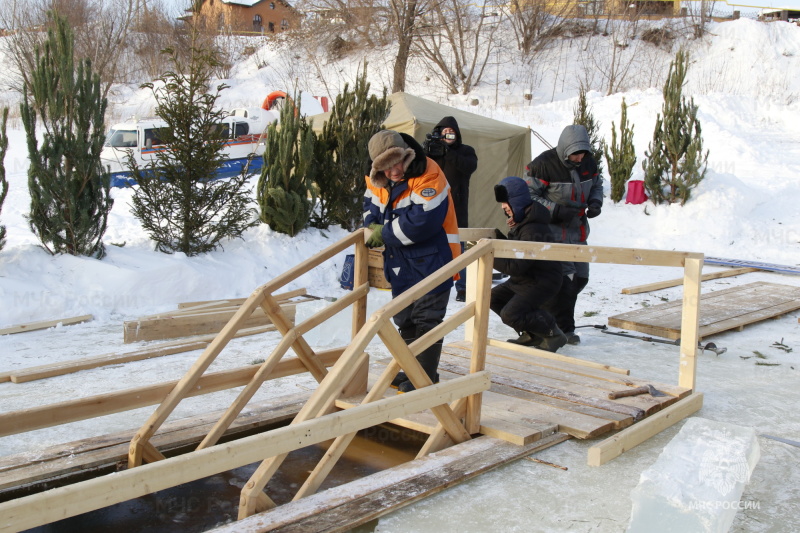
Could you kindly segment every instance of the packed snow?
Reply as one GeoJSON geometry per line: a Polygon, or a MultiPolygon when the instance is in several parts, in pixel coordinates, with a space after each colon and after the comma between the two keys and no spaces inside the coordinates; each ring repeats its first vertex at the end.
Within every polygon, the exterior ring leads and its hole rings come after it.
{"type": "MultiPolygon", "coordinates": [[[[795,25],[741,20],[712,25],[706,39],[687,42],[692,60],[685,91],[698,104],[705,148],[710,151],[708,175],[685,206],[613,204],[607,197],[600,216],[592,220],[591,245],[700,252],[712,256],[798,266],[800,249],[800,28],[795,25]]],[[[104,239],[108,254],[103,260],[46,254],[28,227],[27,153],[20,119],[9,120],[10,147],[4,163],[11,188],[0,215],[9,239],[0,256],[0,328],[23,323],[92,314],[92,322],[0,337],[0,372],[132,349],[122,344],[122,322],[175,308],[179,302],[241,297],[346,235],[343,228],[307,229],[292,239],[260,225],[215,252],[196,257],[157,253],[129,209],[131,191],[114,189],[115,203],[104,239]]],[[[631,491],[684,423],[679,423],[600,468],[585,465],[590,441],[569,440],[536,456],[569,469],[565,471],[527,461],[515,462],[392,513],[361,529],[385,532],[576,531],[613,532],[624,530],[631,515],[631,491]]],[[[705,339],[728,349],[722,356],[703,351],[698,360],[697,389],[706,395],[699,417],[752,428],[757,432],[800,442],[799,401],[800,311],[777,318],[705,339]]],[[[563,126],[571,123],[583,70],[575,52],[581,41],[543,56],[533,67],[503,61],[489,77],[500,81],[479,86],[468,96],[454,96],[425,78],[424,68],[410,68],[407,92],[478,114],[531,128],[554,144],[563,126]],[[532,102],[522,99],[531,79],[539,79],[532,102]]],[[[0,383],[1,413],[181,378],[200,352],[190,352],[20,384],[0,383]]],[[[761,458],[743,492],[732,532],[800,530],[800,448],[759,436],[761,458]]],[[[609,141],[612,122],[618,125],[622,98],[627,104],[638,159],[632,179],[643,179],[642,163],[662,101],[661,87],[674,52],[650,47],[648,65],[638,64],[622,92],[606,95],[600,82],[587,94],[601,133],[609,141]]],[[[604,324],[610,315],[681,298],[681,287],[635,295],[622,295],[621,288],[680,277],[679,269],[596,264],[576,309],[578,325],[604,324]]],[[[630,369],[633,376],[677,383],[679,347],[611,336],[589,327],[580,330],[581,345],[562,348],[561,353],[630,369]]],[[[49,445],[139,427],[154,408],[141,409],[0,439],[0,457],[25,452],[32,456],[49,445]]],[[[264,48],[257,55],[270,66],[258,69],[255,57],[238,64],[220,103],[223,107],[258,106],[269,91],[287,88],[290,79],[279,51],[264,48]]],[[[210,370],[243,366],[265,355],[278,341],[277,334],[235,340],[210,370]]],[[[345,253],[286,288],[306,288],[310,295],[335,298],[344,294],[337,281],[345,253]]],[[[147,90],[119,86],[110,95],[115,120],[152,110],[147,90]]],[[[759,272],[702,283],[704,292],[760,281],[800,287],[800,276],[759,272]]],[[[236,390],[185,400],[173,416],[177,418],[228,406],[236,390]]],[[[388,48],[367,55],[373,90],[389,84],[393,55],[388,48]]],[[[328,85],[341,86],[354,79],[362,57],[323,66],[328,85]]],[[[311,388],[312,378],[300,378],[264,388],[257,399],[311,388]]],[[[492,315],[489,335],[502,340],[515,334],[492,315]]],[[[312,94],[327,94],[320,78],[308,74],[304,89],[312,94]]],[[[373,344],[371,356],[381,358],[388,354],[382,346],[373,344]]],[[[15,105],[19,97],[7,92],[0,100],[15,105]]],[[[546,148],[534,138],[531,152],[534,156],[546,148]]],[[[463,328],[447,336],[446,341],[463,339],[463,328]]],[[[599,35],[591,44],[601,50],[608,45],[599,35]]],[[[298,61],[294,75],[311,67],[298,61]]],[[[447,314],[463,306],[452,299],[447,314]]],[[[388,293],[375,291],[378,300],[388,293]]]]}

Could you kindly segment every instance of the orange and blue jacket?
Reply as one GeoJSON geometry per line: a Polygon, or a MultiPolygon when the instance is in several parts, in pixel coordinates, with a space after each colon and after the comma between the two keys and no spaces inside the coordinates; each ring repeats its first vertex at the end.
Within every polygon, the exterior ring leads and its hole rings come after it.
{"type": "MultiPolygon", "coordinates": [[[[365,228],[374,223],[383,224],[382,236],[384,243],[384,275],[392,287],[393,296],[398,295],[460,255],[460,246],[456,216],[447,180],[443,172],[434,161],[426,157],[422,148],[412,136],[400,133],[404,140],[415,152],[415,156],[401,181],[393,183],[380,172],[373,181],[367,174],[363,216],[365,228]]],[[[450,289],[454,280],[450,278],[429,292],[433,294],[450,289]]]]}

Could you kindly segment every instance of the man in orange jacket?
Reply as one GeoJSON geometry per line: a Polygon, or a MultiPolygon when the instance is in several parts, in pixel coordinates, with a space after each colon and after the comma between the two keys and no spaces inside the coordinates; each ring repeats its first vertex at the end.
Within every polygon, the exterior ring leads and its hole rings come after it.
{"type": "MultiPolygon", "coordinates": [[[[413,137],[390,130],[381,130],[369,140],[370,173],[366,178],[367,187],[364,199],[364,225],[372,230],[366,246],[373,247],[384,246],[384,273],[392,288],[394,298],[461,254],[455,212],[446,177],[437,164],[426,156],[421,146],[413,137]]],[[[443,322],[453,282],[449,278],[396,315],[394,320],[402,337],[408,345],[443,322]]],[[[432,381],[436,383],[439,379],[437,370],[442,347],[442,339],[416,357],[432,381]]],[[[415,390],[413,385],[401,371],[392,383],[401,393],[415,390]]]]}

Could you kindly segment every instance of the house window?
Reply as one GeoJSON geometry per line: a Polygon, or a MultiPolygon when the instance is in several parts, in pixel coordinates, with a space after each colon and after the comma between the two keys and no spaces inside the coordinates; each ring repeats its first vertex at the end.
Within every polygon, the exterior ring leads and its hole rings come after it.
{"type": "Polygon", "coordinates": [[[271,2],[269,8],[270,6],[270,9],[274,10],[275,8],[275,3],[273,2],[271,2]]]}
{"type": "Polygon", "coordinates": [[[287,19],[282,19],[281,24],[281,30],[287,30],[289,27],[289,23],[287,19]]]}
{"type": "Polygon", "coordinates": [[[262,27],[262,17],[258,14],[256,14],[253,19],[253,29],[256,31],[261,31],[262,27]]]}
{"type": "Polygon", "coordinates": [[[275,31],[275,26],[273,22],[269,22],[268,25],[268,30],[270,33],[274,33],[275,31]]]}

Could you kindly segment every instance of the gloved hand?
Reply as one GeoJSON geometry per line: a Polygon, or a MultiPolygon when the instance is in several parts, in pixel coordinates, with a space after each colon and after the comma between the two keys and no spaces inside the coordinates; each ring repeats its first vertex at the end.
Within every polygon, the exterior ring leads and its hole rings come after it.
{"type": "Polygon", "coordinates": [[[369,226],[369,229],[373,231],[370,236],[365,243],[368,248],[372,248],[381,247],[384,245],[382,234],[383,225],[375,223],[369,226]]]}
{"type": "Polygon", "coordinates": [[[598,202],[591,202],[588,206],[586,212],[586,216],[589,218],[593,218],[601,214],[601,204],[598,202]]]}
{"type": "Polygon", "coordinates": [[[505,240],[507,239],[506,235],[502,233],[499,229],[496,228],[495,230],[495,234],[494,238],[497,239],[501,240],[505,240]]]}
{"type": "Polygon", "coordinates": [[[575,207],[558,204],[556,204],[551,215],[551,221],[559,223],[567,223],[579,215],[579,214],[582,209],[581,207],[575,207]]]}

